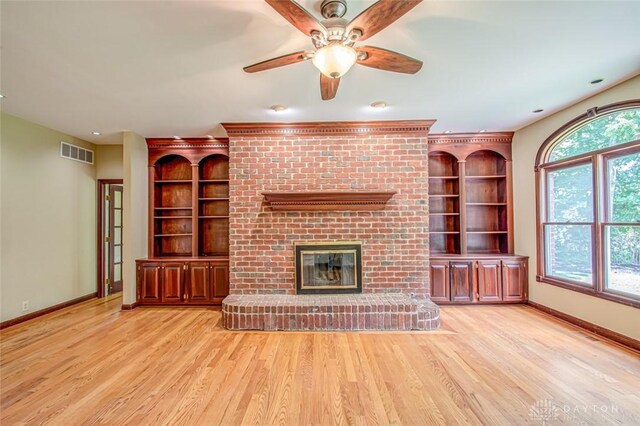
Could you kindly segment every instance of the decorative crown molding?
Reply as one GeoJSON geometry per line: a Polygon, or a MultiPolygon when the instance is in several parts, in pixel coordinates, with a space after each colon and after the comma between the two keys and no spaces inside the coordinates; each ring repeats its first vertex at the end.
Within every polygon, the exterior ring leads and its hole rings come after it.
{"type": "Polygon", "coordinates": [[[468,143],[502,143],[511,144],[514,132],[492,132],[490,133],[484,132],[482,133],[454,133],[430,134],[429,137],[428,143],[433,145],[438,144],[461,143],[461,144],[468,143]]]}
{"type": "Polygon", "coordinates": [[[146,140],[148,148],[228,148],[228,138],[185,138],[181,139],[169,138],[147,138],[146,140]]]}
{"type": "Polygon", "coordinates": [[[307,122],[285,123],[222,123],[229,137],[253,136],[330,136],[359,135],[414,135],[420,137],[426,137],[435,120],[403,120],[401,121],[356,121],[334,122],[307,122]]]}

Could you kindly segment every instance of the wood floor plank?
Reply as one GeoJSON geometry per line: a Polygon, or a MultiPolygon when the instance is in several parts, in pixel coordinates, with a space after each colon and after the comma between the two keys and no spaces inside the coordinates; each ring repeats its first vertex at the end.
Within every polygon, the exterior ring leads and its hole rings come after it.
{"type": "Polygon", "coordinates": [[[415,424],[543,424],[584,424],[605,425],[640,424],[640,356],[524,306],[443,307],[442,329],[436,332],[390,333],[262,332],[233,332],[222,329],[220,312],[210,308],[142,308],[121,312],[118,296],[83,303],[19,325],[0,331],[0,423],[70,425],[105,424],[237,425],[254,424],[313,425],[346,424],[362,425],[415,424]]]}

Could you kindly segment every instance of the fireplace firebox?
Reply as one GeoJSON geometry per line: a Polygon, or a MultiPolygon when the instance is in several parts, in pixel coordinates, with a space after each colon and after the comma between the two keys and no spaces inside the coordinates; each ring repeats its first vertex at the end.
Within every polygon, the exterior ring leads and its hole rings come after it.
{"type": "Polygon", "coordinates": [[[307,242],[294,244],[296,269],[296,289],[298,294],[329,294],[362,293],[362,277],[361,242],[341,241],[337,242],[319,242],[311,243],[307,242]]]}

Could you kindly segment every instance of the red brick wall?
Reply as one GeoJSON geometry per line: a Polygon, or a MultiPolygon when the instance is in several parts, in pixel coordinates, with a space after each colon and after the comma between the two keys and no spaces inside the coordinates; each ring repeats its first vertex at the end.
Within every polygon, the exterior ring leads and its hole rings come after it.
{"type": "Polygon", "coordinates": [[[372,136],[332,136],[230,137],[230,294],[271,293],[295,293],[293,241],[308,241],[362,240],[363,292],[398,292],[428,294],[428,172],[427,137],[372,136]],[[391,200],[385,210],[368,212],[274,212],[263,205],[262,191],[316,191],[394,190],[398,192],[391,200]]]}

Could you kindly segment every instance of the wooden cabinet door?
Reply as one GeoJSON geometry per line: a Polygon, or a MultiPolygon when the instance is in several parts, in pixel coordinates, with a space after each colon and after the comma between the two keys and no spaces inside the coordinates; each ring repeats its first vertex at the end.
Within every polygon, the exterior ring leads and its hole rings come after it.
{"type": "Polygon", "coordinates": [[[162,262],[162,302],[181,302],[183,298],[184,285],[183,281],[185,264],[181,262],[162,262]]]}
{"type": "Polygon", "coordinates": [[[451,302],[473,302],[473,291],[474,287],[473,276],[473,262],[469,261],[452,261],[450,264],[450,286],[451,302]]]}
{"type": "Polygon", "coordinates": [[[502,267],[503,301],[525,301],[527,298],[528,285],[527,260],[502,260],[502,267]]]}
{"type": "Polygon", "coordinates": [[[161,264],[156,262],[138,263],[138,278],[137,282],[138,292],[138,302],[143,304],[146,303],[159,303],[161,300],[161,264]]]}
{"type": "Polygon", "coordinates": [[[213,289],[213,297],[218,298],[222,298],[226,297],[229,293],[229,266],[227,262],[212,262],[211,265],[213,289]]]}
{"type": "Polygon", "coordinates": [[[501,271],[501,260],[479,260],[477,264],[478,301],[483,302],[497,302],[502,301],[502,292],[503,294],[501,271]]]}
{"type": "Polygon", "coordinates": [[[211,296],[210,289],[211,288],[210,284],[209,273],[210,269],[209,262],[191,262],[187,264],[187,278],[185,283],[186,287],[185,296],[186,294],[186,301],[190,303],[202,303],[210,301],[211,296]]]}
{"type": "Polygon", "coordinates": [[[430,296],[432,301],[437,302],[450,302],[450,291],[449,268],[449,261],[441,260],[430,260],[430,296]]]}

